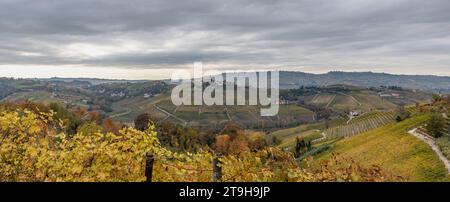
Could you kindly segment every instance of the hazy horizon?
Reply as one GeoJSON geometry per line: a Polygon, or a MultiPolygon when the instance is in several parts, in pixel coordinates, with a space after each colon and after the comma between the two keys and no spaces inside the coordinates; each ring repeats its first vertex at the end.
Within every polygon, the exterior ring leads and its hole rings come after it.
{"type": "MultiPolygon", "coordinates": [[[[136,68],[132,69],[100,67],[94,68],[90,68],[90,71],[86,71],[87,67],[49,67],[51,68],[41,67],[39,72],[27,71],[27,68],[22,69],[22,71],[17,71],[17,66],[13,72],[0,66],[0,77],[10,78],[35,79],[62,78],[74,78],[97,79],[131,80],[157,80],[170,79],[171,72],[178,69],[142,69],[136,68]],[[108,70],[107,74],[104,70],[108,70]]],[[[314,74],[324,74],[335,71],[349,73],[362,73],[367,72],[378,73],[382,73],[394,75],[408,75],[415,76],[413,75],[428,76],[437,76],[450,77],[450,74],[439,75],[433,74],[410,74],[398,72],[373,71],[369,69],[357,71],[333,69],[321,71],[313,71],[294,69],[278,69],[281,71],[285,71],[300,72],[314,74]]],[[[266,71],[267,69],[260,70],[254,69],[256,70],[238,70],[235,72],[250,71],[266,71]]],[[[220,71],[224,73],[228,71],[220,71]]]]}

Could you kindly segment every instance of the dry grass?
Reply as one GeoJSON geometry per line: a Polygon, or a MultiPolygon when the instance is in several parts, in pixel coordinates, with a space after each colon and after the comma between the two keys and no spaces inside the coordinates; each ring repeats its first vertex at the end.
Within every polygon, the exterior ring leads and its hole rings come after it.
{"type": "Polygon", "coordinates": [[[390,173],[404,177],[407,181],[448,181],[449,177],[443,164],[438,158],[429,146],[413,136],[408,134],[407,130],[422,124],[428,119],[428,115],[421,115],[409,119],[399,123],[395,123],[376,129],[369,131],[365,133],[341,140],[335,143],[331,150],[321,154],[316,157],[319,162],[330,158],[332,153],[337,153],[345,157],[349,157],[362,164],[367,166],[374,165],[378,165],[390,173]]]}

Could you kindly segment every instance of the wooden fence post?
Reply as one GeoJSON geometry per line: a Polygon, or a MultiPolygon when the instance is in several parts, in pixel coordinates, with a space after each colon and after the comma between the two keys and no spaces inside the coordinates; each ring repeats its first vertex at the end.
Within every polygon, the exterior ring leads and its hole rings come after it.
{"type": "Polygon", "coordinates": [[[146,182],[152,182],[152,178],[153,168],[154,158],[153,154],[147,154],[146,159],[145,174],[146,178],[146,182]]]}
{"type": "Polygon", "coordinates": [[[213,182],[220,182],[222,177],[222,169],[221,165],[219,166],[220,162],[221,163],[219,159],[220,157],[221,156],[217,156],[215,157],[214,158],[212,163],[213,169],[213,182]]]}

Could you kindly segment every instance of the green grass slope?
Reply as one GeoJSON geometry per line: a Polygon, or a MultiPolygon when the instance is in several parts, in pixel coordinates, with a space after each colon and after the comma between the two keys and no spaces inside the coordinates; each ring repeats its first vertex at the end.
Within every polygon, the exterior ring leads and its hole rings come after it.
{"type": "Polygon", "coordinates": [[[449,181],[449,177],[443,163],[439,159],[432,149],[425,143],[413,136],[407,133],[408,130],[422,124],[428,119],[428,115],[419,115],[399,123],[393,123],[386,126],[369,131],[365,133],[341,140],[335,143],[331,149],[314,157],[319,161],[329,158],[332,153],[339,154],[345,157],[349,157],[361,164],[367,166],[374,165],[378,165],[388,172],[392,174],[404,177],[408,181],[449,181]]]}

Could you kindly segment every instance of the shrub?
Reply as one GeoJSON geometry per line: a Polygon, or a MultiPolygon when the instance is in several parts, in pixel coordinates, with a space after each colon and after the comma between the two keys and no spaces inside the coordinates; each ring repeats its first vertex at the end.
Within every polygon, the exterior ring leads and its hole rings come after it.
{"type": "Polygon", "coordinates": [[[445,129],[446,131],[447,124],[446,120],[443,118],[441,114],[436,113],[431,115],[430,119],[427,123],[427,124],[426,128],[429,133],[436,138],[437,138],[441,137],[444,133],[445,129]]]}

